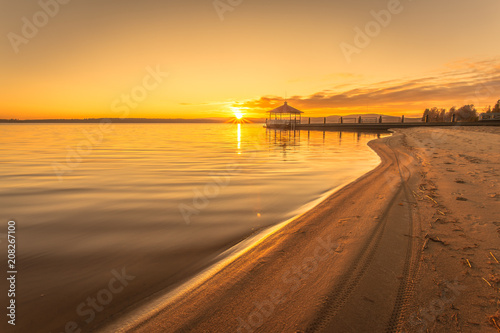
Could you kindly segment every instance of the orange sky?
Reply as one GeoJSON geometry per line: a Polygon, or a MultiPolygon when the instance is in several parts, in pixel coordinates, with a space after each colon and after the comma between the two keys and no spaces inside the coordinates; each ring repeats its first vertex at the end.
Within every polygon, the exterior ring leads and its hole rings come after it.
{"type": "Polygon", "coordinates": [[[495,33],[500,31],[500,2],[496,0],[471,1],[467,0],[343,1],[322,0],[294,1],[244,0],[232,7],[227,0],[160,1],[104,0],[69,1],[66,5],[51,0],[13,2],[1,0],[0,28],[4,37],[1,45],[1,83],[0,118],[36,119],[44,118],[123,117],[174,118],[231,117],[238,108],[250,117],[265,117],[264,111],[279,105],[286,92],[292,105],[306,112],[306,116],[355,113],[420,114],[427,106],[447,107],[473,103],[480,109],[500,99],[500,46],[495,33]],[[360,37],[357,28],[369,35],[360,37]]]}

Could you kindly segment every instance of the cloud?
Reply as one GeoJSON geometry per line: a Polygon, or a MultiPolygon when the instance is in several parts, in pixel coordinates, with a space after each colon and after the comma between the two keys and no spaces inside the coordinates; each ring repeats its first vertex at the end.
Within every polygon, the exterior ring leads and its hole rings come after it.
{"type": "MultiPolygon", "coordinates": [[[[421,77],[399,80],[386,81],[346,90],[339,90],[338,86],[333,89],[326,89],[307,96],[294,96],[288,99],[289,103],[302,110],[318,113],[328,113],[335,112],[340,113],[357,111],[362,112],[378,111],[395,112],[419,112],[428,107],[450,107],[454,105],[474,104],[479,108],[493,104],[500,98],[500,59],[491,59],[473,62],[463,60],[448,64],[446,70],[421,77]]],[[[282,104],[283,98],[276,96],[264,96],[259,98],[235,104],[234,106],[244,107],[258,111],[266,111],[282,104]]]]}
{"type": "Polygon", "coordinates": [[[309,76],[305,77],[296,78],[286,81],[290,83],[305,82],[312,82],[325,81],[338,80],[338,79],[350,81],[360,80],[364,78],[364,76],[363,75],[345,72],[340,72],[336,73],[324,75],[318,78],[318,77],[309,76]]]}
{"type": "Polygon", "coordinates": [[[184,102],[180,102],[179,105],[186,106],[197,106],[214,105],[226,105],[230,102],[210,102],[196,103],[184,102]]]}

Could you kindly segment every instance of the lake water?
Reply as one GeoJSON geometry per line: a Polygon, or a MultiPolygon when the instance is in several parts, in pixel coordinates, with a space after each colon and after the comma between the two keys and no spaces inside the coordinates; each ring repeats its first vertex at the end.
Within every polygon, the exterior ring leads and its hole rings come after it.
{"type": "MultiPolygon", "coordinates": [[[[16,220],[18,287],[16,295],[18,320],[16,332],[65,332],[65,325],[77,325],[83,332],[88,331],[153,293],[172,286],[196,272],[213,260],[219,253],[258,231],[292,217],[329,191],[358,177],[375,167],[380,161],[377,155],[367,147],[367,142],[378,137],[374,134],[305,131],[299,132],[266,131],[261,124],[115,124],[107,126],[96,124],[0,124],[1,143],[0,148],[0,238],[2,249],[6,244],[7,221],[16,220]],[[129,279],[119,288],[109,282],[125,271],[129,279]],[[92,298],[97,299],[98,306],[92,307],[92,298]]],[[[6,293],[2,292],[2,304],[7,304],[6,293]]]]}

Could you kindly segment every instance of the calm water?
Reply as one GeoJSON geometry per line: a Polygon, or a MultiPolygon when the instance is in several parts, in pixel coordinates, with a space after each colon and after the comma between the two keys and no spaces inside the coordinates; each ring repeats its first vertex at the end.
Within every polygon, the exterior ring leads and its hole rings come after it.
{"type": "Polygon", "coordinates": [[[296,215],[303,206],[330,190],[353,179],[374,168],[380,160],[365,144],[377,136],[372,134],[306,132],[286,133],[267,131],[258,124],[119,124],[101,131],[98,124],[1,124],[0,167],[1,186],[0,191],[0,242],[4,245],[7,220],[13,219],[17,222],[18,254],[18,331],[64,331],[64,324],[72,320],[84,331],[89,331],[109,317],[158,290],[171,286],[196,271],[222,251],[253,233],[296,215]],[[135,278],[107,304],[92,319],[90,306],[77,307],[91,297],[95,297],[122,268],[135,278]]]}

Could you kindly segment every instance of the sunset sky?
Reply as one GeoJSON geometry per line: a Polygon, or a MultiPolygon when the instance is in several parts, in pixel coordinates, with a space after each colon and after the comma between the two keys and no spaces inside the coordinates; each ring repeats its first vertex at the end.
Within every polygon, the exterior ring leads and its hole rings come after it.
{"type": "Polygon", "coordinates": [[[420,114],[427,107],[448,107],[474,103],[479,110],[500,100],[500,46],[497,35],[500,30],[500,0],[440,0],[362,0],[344,1],[322,0],[219,0],[145,0],[141,1],[121,0],[69,0],[14,1],[0,0],[1,58],[0,118],[36,119],[43,118],[126,117],[169,118],[230,117],[239,109],[248,117],[265,117],[265,111],[280,105],[286,93],[291,105],[305,111],[307,117],[351,113],[420,114]],[[368,27],[369,37],[355,40],[357,27],[363,31],[368,27]],[[377,24],[372,13],[383,11],[377,24]],[[40,13],[43,6],[49,14],[40,13]],[[137,97],[123,97],[132,93],[137,97]],[[346,56],[345,49],[353,51],[346,56]]]}

